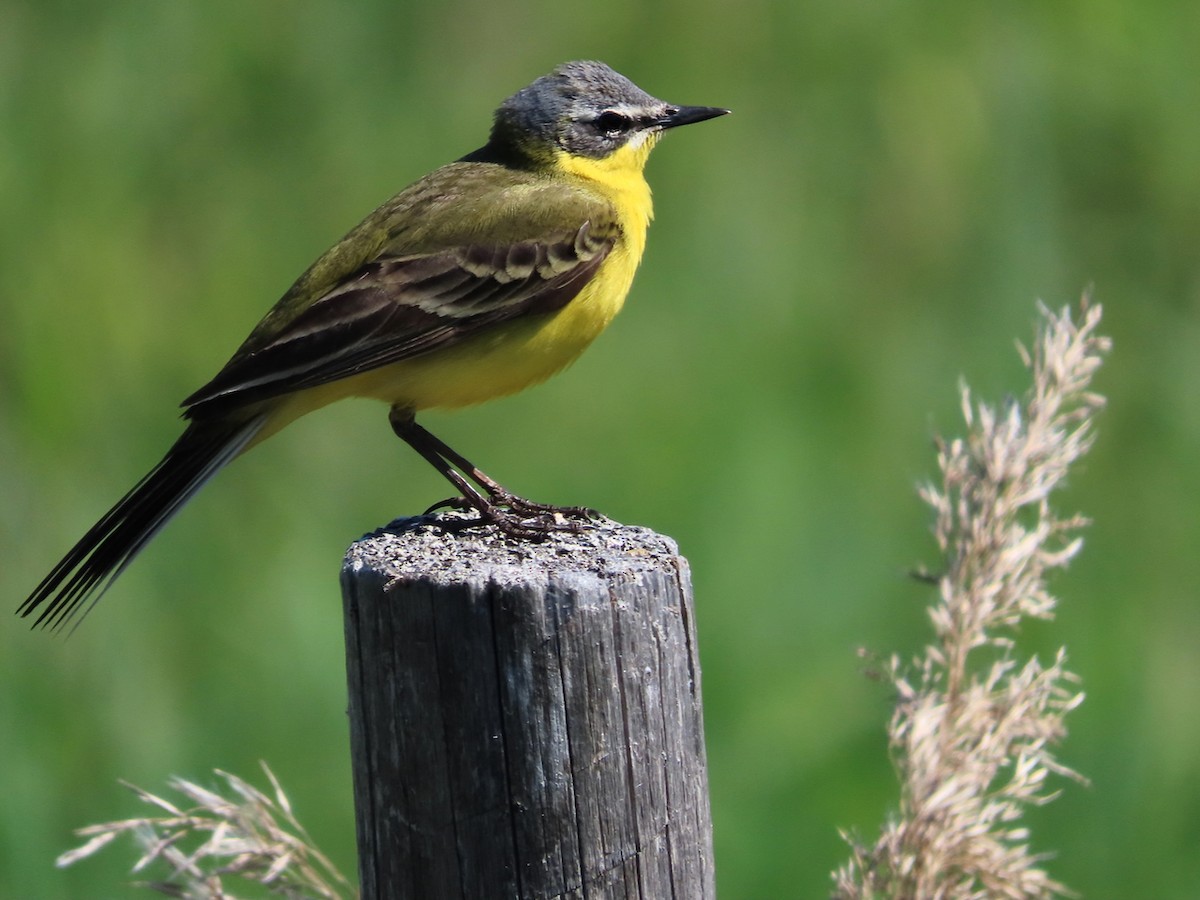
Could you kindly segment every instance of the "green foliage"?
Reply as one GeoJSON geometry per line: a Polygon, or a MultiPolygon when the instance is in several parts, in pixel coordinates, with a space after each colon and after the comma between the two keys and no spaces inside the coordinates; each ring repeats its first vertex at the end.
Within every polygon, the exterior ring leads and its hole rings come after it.
{"type": "MultiPolygon", "coordinates": [[[[1200,16],[1188,3],[1015,4],[895,2],[610,3],[593,22],[552,3],[158,4],[128,0],[89,5],[0,1],[0,594],[13,608],[75,538],[157,459],[178,431],[170,410],[217,369],[294,276],[369,209],[418,175],[481,144],[495,103],[562,59],[600,57],[665,99],[733,108],[731,118],[668,136],[649,167],[659,212],[627,311],[573,370],[528,394],[428,423],[514,489],[545,501],[581,503],[673,535],[693,564],[698,600],[720,893],[730,897],[822,897],[844,855],[837,828],[872,831],[895,798],[886,756],[887,690],[861,675],[854,647],[914,653],[925,639],[924,590],[903,572],[936,553],[914,485],[934,472],[930,433],[955,426],[960,373],[986,398],[1024,385],[1012,341],[1029,335],[1036,297],[1058,308],[1092,283],[1115,347],[1096,388],[1109,398],[1094,451],[1060,503],[1093,518],[1081,556],[1052,586],[1062,599],[1058,621],[1029,630],[1048,649],[1065,643],[1088,695],[1058,756],[1093,781],[1031,817],[1051,875],[1088,896],[1191,897],[1200,878],[1197,559],[1200,419],[1200,81],[1193,75],[1200,16]]],[[[419,510],[446,494],[433,472],[391,436],[382,410],[365,403],[321,411],[227,470],[149,549],[70,641],[28,633],[13,619],[0,632],[0,897],[123,896],[119,854],[53,870],[75,827],[130,813],[117,778],[145,784],[271,762],[313,836],[343,870],[354,871],[337,568],[346,543],[394,516],[419,510]]]]}

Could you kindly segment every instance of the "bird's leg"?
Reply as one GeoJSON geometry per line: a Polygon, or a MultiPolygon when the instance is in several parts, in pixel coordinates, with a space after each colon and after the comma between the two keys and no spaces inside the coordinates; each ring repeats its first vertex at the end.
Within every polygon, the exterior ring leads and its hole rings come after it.
{"type": "Polygon", "coordinates": [[[504,487],[415,421],[412,411],[399,407],[393,407],[388,418],[394,432],[424,458],[460,492],[461,496],[435,505],[430,510],[443,506],[475,508],[484,522],[495,525],[512,536],[525,538],[543,535],[550,530],[577,530],[578,523],[563,519],[593,519],[598,515],[592,510],[582,507],[562,507],[530,501],[515,494],[504,487]]]}

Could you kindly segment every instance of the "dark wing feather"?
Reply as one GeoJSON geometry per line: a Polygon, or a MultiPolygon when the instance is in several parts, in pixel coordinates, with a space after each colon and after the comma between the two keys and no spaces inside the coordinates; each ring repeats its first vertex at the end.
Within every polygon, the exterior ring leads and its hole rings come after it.
{"type": "Polygon", "coordinates": [[[550,313],[561,309],[579,293],[611,250],[616,235],[595,235],[587,221],[576,231],[546,240],[456,247],[425,255],[381,256],[363,265],[298,313],[275,333],[236,354],[210,383],[184,401],[188,416],[193,418],[327,383],[452,345],[489,327],[524,316],[550,313]]]}

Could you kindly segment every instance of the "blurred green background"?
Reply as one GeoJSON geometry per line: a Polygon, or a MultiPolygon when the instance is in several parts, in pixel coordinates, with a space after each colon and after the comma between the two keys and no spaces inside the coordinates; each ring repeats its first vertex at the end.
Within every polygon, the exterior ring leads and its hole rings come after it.
{"type": "MultiPolygon", "coordinates": [[[[632,300],[609,333],[564,376],[516,398],[425,422],[516,490],[543,500],[585,504],[676,537],[695,570],[720,894],[729,898],[822,897],[845,854],[838,827],[873,835],[897,797],[884,743],[888,689],[865,676],[855,648],[914,654],[928,638],[925,590],[904,573],[936,556],[914,485],[934,473],[931,433],[958,431],[956,382],[961,374],[986,398],[1025,388],[1013,339],[1029,340],[1037,298],[1061,307],[1093,284],[1116,347],[1096,386],[1110,398],[1096,447],[1057,504],[1094,517],[1083,554],[1053,585],[1063,599],[1058,622],[1024,634],[1044,654],[1064,643],[1088,694],[1060,756],[1093,780],[1030,816],[1035,848],[1056,854],[1050,872],[1088,897],[1195,898],[1200,892],[1200,532],[1196,511],[1200,408],[1200,7],[1193,2],[653,2],[614,0],[594,9],[547,2],[173,3],[0,2],[0,597],[13,609],[70,544],[157,459],[179,431],[174,405],[213,374],[293,277],[364,214],[413,178],[482,144],[496,103],[563,59],[601,58],[669,101],[730,106],[735,115],[669,136],[649,166],[659,211],[632,300]]],[[[447,493],[432,471],[390,435],[383,409],[363,401],[315,414],[228,469],[153,544],[70,641],[33,632],[11,617],[0,631],[0,898],[127,897],[129,852],[112,850],[63,873],[51,865],[78,825],[142,812],[117,778],[157,789],[171,773],[205,781],[215,766],[258,780],[257,760],[272,764],[314,837],[348,873],[355,870],[337,568],[350,540],[447,493]]]]}

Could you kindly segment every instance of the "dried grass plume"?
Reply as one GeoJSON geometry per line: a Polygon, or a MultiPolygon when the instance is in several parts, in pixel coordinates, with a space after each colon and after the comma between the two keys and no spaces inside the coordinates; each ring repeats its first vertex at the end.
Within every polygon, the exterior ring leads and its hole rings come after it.
{"type": "Polygon", "coordinates": [[[142,853],[132,869],[136,874],[157,866],[167,869],[164,877],[135,884],[167,896],[192,900],[236,900],[225,884],[235,880],[263,885],[269,893],[295,900],[312,897],[327,900],[355,897],[358,892],[316,847],[294,816],[289,800],[265,762],[262,767],[273,788],[271,797],[236,776],[219,770],[215,773],[225,784],[229,797],[177,777],[170,780],[170,787],[184,796],[186,809],[133,785],[125,784],[143,801],[166,814],[81,827],[75,834],[89,839],[82,846],[60,855],[57,866],[67,867],[89,857],[125,833],[133,835],[142,853]]]}
{"type": "Polygon", "coordinates": [[[1065,736],[1064,716],[1084,700],[1061,648],[1049,665],[1019,653],[1013,630],[1023,618],[1051,619],[1057,602],[1046,586],[1047,571],[1065,566],[1080,549],[1083,517],[1058,517],[1048,498],[1093,441],[1093,418],[1105,401],[1088,387],[1111,341],[1096,333],[1102,311],[1084,298],[1078,324],[1067,308],[1056,314],[1043,306],[1032,352],[1018,347],[1033,382],[1026,397],[996,406],[975,402],[965,384],[960,390],[967,437],[937,443],[941,483],[924,485],[919,492],[935,513],[934,533],[943,558],[941,573],[927,577],[938,589],[929,611],[936,639],[908,666],[894,656],[885,668],[898,697],[888,729],[891,754],[901,785],[900,808],[872,847],[847,834],[852,859],[833,875],[838,900],[966,900],[970,898],[1046,898],[1070,893],[1040,868],[1045,856],[1034,852],[1020,817],[1028,806],[1045,803],[1057,795],[1047,783],[1050,775],[1083,779],[1057,760],[1051,748],[1065,736]]]}

